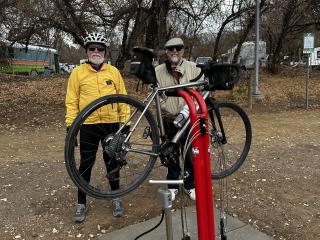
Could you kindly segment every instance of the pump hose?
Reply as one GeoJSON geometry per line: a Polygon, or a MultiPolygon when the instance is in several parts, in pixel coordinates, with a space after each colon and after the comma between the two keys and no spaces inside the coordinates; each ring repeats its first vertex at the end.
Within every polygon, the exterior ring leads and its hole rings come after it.
{"type": "Polygon", "coordinates": [[[158,224],[152,228],[141,234],[134,239],[135,240],[136,240],[145,235],[156,229],[158,227],[159,227],[163,220],[164,216],[164,210],[162,210],[162,213],[161,218],[158,224]]]}

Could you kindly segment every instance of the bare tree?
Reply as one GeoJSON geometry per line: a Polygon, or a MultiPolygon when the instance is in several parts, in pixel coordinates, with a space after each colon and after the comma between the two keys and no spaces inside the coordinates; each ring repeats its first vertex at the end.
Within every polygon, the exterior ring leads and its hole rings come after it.
{"type": "Polygon", "coordinates": [[[192,55],[194,46],[198,39],[201,32],[207,28],[207,24],[209,17],[218,11],[222,0],[214,0],[204,1],[200,0],[194,1],[184,0],[186,1],[172,1],[172,6],[170,12],[170,26],[174,31],[177,35],[178,34],[185,37],[188,42],[188,50],[187,57],[190,59],[192,55]]]}
{"type": "MultiPolygon", "coordinates": [[[[219,46],[222,35],[227,25],[233,22],[234,22],[242,16],[246,14],[249,16],[249,20],[253,16],[254,12],[254,6],[250,0],[233,0],[230,5],[227,1],[223,7],[226,11],[221,11],[220,16],[223,20],[221,24],[215,40],[214,48],[213,53],[213,58],[216,60],[219,54],[219,46]]],[[[250,27],[252,27],[251,22],[252,21],[248,20],[247,29],[246,31],[250,30],[250,27]]]]}
{"type": "Polygon", "coordinates": [[[167,26],[166,21],[169,10],[170,5],[170,1],[168,0],[153,0],[150,8],[148,11],[148,19],[146,33],[146,38],[145,43],[147,47],[152,48],[157,48],[162,47],[166,40],[166,35],[167,26]]]}
{"type": "MultiPolygon", "coordinates": [[[[247,39],[254,22],[254,0],[235,0],[231,1],[217,0],[126,0],[122,1],[114,0],[30,0],[26,1],[0,0],[1,10],[0,15],[0,29],[3,33],[4,38],[12,42],[16,42],[44,44],[57,47],[61,44],[61,39],[68,36],[76,43],[82,45],[84,35],[92,31],[104,32],[108,37],[111,47],[119,49],[119,57],[117,61],[117,66],[122,67],[125,61],[130,58],[130,51],[134,45],[141,45],[153,48],[162,48],[168,38],[177,35],[182,36],[189,46],[187,57],[191,58],[199,45],[210,44],[214,47],[212,54],[216,59],[226,43],[232,41],[224,36],[236,36],[234,43],[238,43],[238,53],[242,43],[247,39]],[[213,25],[218,26],[218,31],[209,35],[210,29],[213,25]]],[[[286,39],[292,39],[300,34],[306,28],[315,26],[319,28],[319,0],[271,0],[272,6],[262,17],[263,36],[267,37],[269,54],[271,58],[271,68],[274,73],[281,58],[281,54],[286,39]]],[[[238,54],[236,53],[233,60],[236,60],[238,54]]],[[[262,0],[261,5],[266,1],[262,0]]]]}
{"type": "MultiPolygon", "coordinates": [[[[253,28],[255,21],[256,14],[252,11],[246,11],[248,12],[244,13],[244,23],[238,39],[237,46],[234,53],[232,61],[232,62],[237,64],[240,53],[242,45],[245,41],[247,38],[249,34],[251,29],[253,28]]],[[[265,5],[265,0],[261,0],[260,5],[260,10],[262,15],[267,9],[269,5],[265,5]]]]}
{"type": "Polygon", "coordinates": [[[293,35],[296,36],[301,36],[303,31],[307,28],[315,25],[319,25],[319,21],[312,15],[308,14],[314,11],[314,2],[309,0],[289,0],[283,1],[277,0],[279,1],[273,1],[273,7],[266,15],[264,19],[264,31],[267,38],[269,49],[269,54],[270,60],[268,64],[268,70],[272,73],[277,73],[279,70],[279,65],[282,59],[284,43],[293,35]]]}
{"type": "Polygon", "coordinates": [[[7,49],[7,45],[4,43],[0,41],[0,68],[4,66],[6,66],[10,63],[10,59],[8,55],[7,49]]]}

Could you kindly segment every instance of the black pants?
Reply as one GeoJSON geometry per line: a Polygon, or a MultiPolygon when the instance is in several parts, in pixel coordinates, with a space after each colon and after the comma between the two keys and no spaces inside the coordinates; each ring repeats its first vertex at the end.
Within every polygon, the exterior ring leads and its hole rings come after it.
{"type": "MultiPolygon", "coordinates": [[[[184,185],[185,189],[190,189],[194,188],[194,174],[192,160],[193,162],[191,147],[187,150],[186,157],[184,164],[184,171],[187,172],[187,176],[184,180],[184,185]]],[[[165,132],[169,139],[171,140],[179,130],[177,127],[175,127],[172,121],[164,121],[164,124],[165,132]]],[[[175,170],[169,167],[168,166],[167,179],[168,180],[177,180],[179,177],[179,173],[175,170]]],[[[181,138],[179,141],[181,146],[181,155],[183,150],[185,143],[186,145],[186,140],[188,131],[186,131],[186,132],[181,138]]],[[[168,188],[178,188],[178,185],[168,185],[168,188]]],[[[179,163],[179,159],[177,159],[178,164],[179,163]]]]}
{"type": "MultiPolygon", "coordinates": [[[[106,123],[104,124],[86,124],[81,126],[80,133],[80,163],[79,172],[82,176],[85,181],[90,182],[92,168],[94,164],[96,159],[96,155],[100,141],[102,143],[106,136],[112,133],[115,133],[119,128],[119,123],[106,123]]],[[[103,153],[103,158],[108,172],[114,170],[117,166],[116,161],[112,161],[104,151],[103,153]]],[[[78,204],[86,204],[86,194],[78,188],[78,204]]],[[[119,189],[119,179],[114,181],[109,181],[110,186],[112,190],[119,189]]],[[[119,173],[117,173],[116,179],[120,178],[119,177],[119,173]]]]}

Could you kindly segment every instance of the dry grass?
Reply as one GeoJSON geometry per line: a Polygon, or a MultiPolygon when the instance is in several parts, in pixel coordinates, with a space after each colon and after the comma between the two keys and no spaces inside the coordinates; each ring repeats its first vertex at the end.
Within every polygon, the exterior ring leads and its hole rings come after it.
{"type": "MultiPolygon", "coordinates": [[[[282,69],[281,73],[277,75],[271,75],[262,70],[260,74],[259,89],[263,98],[258,100],[254,103],[254,107],[259,108],[262,106],[268,111],[274,111],[305,107],[306,97],[306,76],[305,69],[301,68],[287,68],[282,69]]],[[[248,104],[248,85],[251,77],[254,79],[254,72],[248,73],[243,72],[241,80],[236,85],[232,91],[218,92],[215,94],[218,99],[228,99],[246,105],[248,104]]],[[[320,70],[312,70],[308,83],[309,107],[316,108],[320,106],[320,70]]]]}
{"type": "MultiPolygon", "coordinates": [[[[0,74],[0,105],[1,109],[0,116],[0,125],[12,125],[24,123],[42,122],[45,115],[47,120],[51,118],[56,121],[59,119],[63,122],[65,92],[67,76],[57,76],[30,78],[31,77],[0,74]]],[[[300,108],[305,106],[305,95],[306,77],[305,70],[301,68],[284,68],[280,74],[276,75],[267,74],[262,70],[259,84],[263,99],[254,103],[254,107],[271,111],[294,108],[300,108]]],[[[248,83],[250,76],[244,72],[240,81],[232,91],[219,91],[214,94],[219,99],[227,99],[238,102],[245,106],[248,102],[248,83]]],[[[316,108],[320,106],[320,70],[313,70],[309,82],[309,103],[311,108],[316,108]]],[[[148,91],[149,87],[140,83],[137,91],[137,86],[138,80],[131,75],[123,73],[123,77],[129,94],[142,100],[148,91]]]]}

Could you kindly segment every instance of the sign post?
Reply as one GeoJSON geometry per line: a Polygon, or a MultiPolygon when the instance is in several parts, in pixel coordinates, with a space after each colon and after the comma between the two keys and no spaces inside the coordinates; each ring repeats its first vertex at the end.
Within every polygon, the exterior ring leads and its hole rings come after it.
{"type": "Polygon", "coordinates": [[[308,86],[310,75],[310,56],[314,49],[314,34],[312,33],[304,33],[304,46],[303,53],[306,54],[307,54],[307,73],[305,89],[306,101],[306,108],[308,111],[308,104],[309,106],[308,99],[309,101],[308,90],[308,86]]]}

